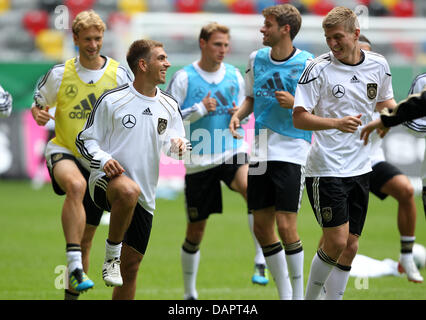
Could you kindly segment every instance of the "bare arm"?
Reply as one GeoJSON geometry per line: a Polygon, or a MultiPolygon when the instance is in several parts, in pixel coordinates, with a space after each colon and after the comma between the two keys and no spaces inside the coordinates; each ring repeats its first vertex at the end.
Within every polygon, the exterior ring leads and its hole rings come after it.
{"type": "Polygon", "coordinates": [[[362,115],[360,114],[356,116],[347,116],[343,118],[326,118],[320,117],[310,113],[302,107],[295,107],[293,111],[293,123],[296,128],[304,130],[317,131],[322,130],[333,129],[337,129],[343,132],[354,133],[357,129],[362,123],[360,119],[362,115]]]}
{"type": "Polygon", "coordinates": [[[229,127],[231,134],[235,137],[233,138],[241,139],[242,137],[237,133],[237,129],[241,126],[240,121],[248,116],[253,112],[254,100],[252,97],[247,96],[243,102],[241,106],[233,115],[230,121],[229,127]]]}

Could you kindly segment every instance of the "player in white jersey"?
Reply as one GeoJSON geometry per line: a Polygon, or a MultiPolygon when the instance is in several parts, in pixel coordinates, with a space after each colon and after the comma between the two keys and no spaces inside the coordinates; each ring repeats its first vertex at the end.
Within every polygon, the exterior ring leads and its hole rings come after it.
{"type": "MultiPolygon", "coordinates": [[[[186,126],[187,137],[191,139],[193,149],[190,160],[185,162],[186,171],[185,180],[185,192],[187,215],[187,225],[186,236],[181,251],[181,259],[184,284],[184,299],[197,299],[196,280],[200,256],[200,247],[210,213],[222,213],[221,181],[225,182],[230,189],[239,193],[246,199],[248,166],[247,161],[247,143],[234,144],[234,140],[229,131],[228,125],[236,104],[240,105],[245,98],[244,85],[244,80],[237,68],[222,62],[229,50],[230,31],[228,27],[215,23],[210,23],[203,27],[200,32],[199,41],[201,52],[201,58],[180,70],[174,75],[168,87],[167,91],[175,97],[181,107],[183,118],[190,123],[186,126]],[[200,150],[197,143],[199,139],[198,132],[204,132],[210,136],[205,138],[214,146],[219,141],[228,136],[231,143],[216,150],[207,146],[206,150],[200,150]],[[221,130],[219,137],[216,133],[221,130]]],[[[255,266],[256,274],[252,277],[252,282],[265,285],[268,281],[263,253],[253,233],[253,216],[249,213],[249,226],[256,247],[255,266]]]]}
{"type": "Polygon", "coordinates": [[[12,111],[12,101],[13,101],[12,97],[10,93],[6,91],[0,86],[0,118],[4,118],[9,117],[12,111]]]}
{"type": "MultiPolygon", "coordinates": [[[[370,160],[371,158],[372,171],[370,177],[370,192],[382,200],[386,199],[388,195],[392,196],[398,203],[398,216],[397,223],[400,234],[401,246],[401,253],[399,266],[399,270],[406,269],[407,277],[410,281],[417,282],[421,282],[422,278],[413,260],[413,247],[415,239],[414,235],[416,220],[416,207],[414,199],[414,190],[408,178],[396,167],[386,161],[381,138],[375,133],[372,137],[370,160]]],[[[339,292],[333,292],[332,288],[328,288],[328,282],[333,283],[333,276],[338,273],[332,272],[324,285],[325,291],[324,299],[329,300],[335,299],[336,295],[339,296],[339,292]]],[[[364,35],[360,35],[359,40],[360,48],[365,51],[371,51],[371,43],[364,35]]],[[[379,118],[379,113],[375,111],[372,118],[379,118]]],[[[324,239],[320,239],[320,247],[324,239]]]]}
{"type": "Polygon", "coordinates": [[[336,293],[335,299],[342,298],[349,276],[350,267],[358,248],[358,239],[362,231],[368,206],[370,162],[370,148],[363,145],[359,138],[360,126],[372,120],[374,110],[394,106],[390,69],[385,58],[375,53],[361,50],[358,41],[360,30],[356,15],[352,10],[338,6],[329,12],[322,22],[327,44],[332,51],[313,60],[306,68],[299,81],[296,92],[293,114],[293,122],[297,128],[314,131],[315,138],[307,160],[306,173],[306,186],[311,205],[317,220],[322,228],[324,241],[312,261],[306,292],[305,299],[317,299],[327,278],[333,273],[332,281],[328,282],[329,288],[336,293]]]}
{"type": "MultiPolygon", "coordinates": [[[[410,129],[409,132],[420,138],[424,138],[426,143],[426,117],[406,121],[403,125],[410,129]]],[[[408,94],[410,95],[419,93],[426,89],[426,73],[422,73],[417,76],[413,81],[408,94]]],[[[422,187],[422,199],[424,208],[424,212],[426,215],[426,147],[423,161],[421,169],[422,187]]]]}
{"type": "Polygon", "coordinates": [[[77,299],[79,291],[84,291],[93,286],[93,282],[89,279],[85,281],[86,276],[83,271],[87,272],[89,264],[89,254],[92,240],[103,211],[93,204],[87,189],[88,168],[84,168],[79,160],[80,156],[75,145],[76,134],[81,130],[97,99],[105,91],[125,83],[130,80],[125,68],[113,59],[99,55],[102,47],[104,31],[106,27],[102,20],[93,10],[80,12],[74,20],[72,26],[74,44],[80,49],[78,57],[68,60],[63,64],[55,65],[38,83],[34,96],[35,101],[31,109],[32,114],[38,125],[45,126],[50,118],[55,119],[55,137],[48,142],[45,153],[46,160],[55,193],[62,195],[66,194],[62,210],[62,223],[67,246],[67,256],[70,279],[69,290],[65,290],[65,299],[77,299]],[[50,107],[56,107],[54,118],[48,111],[50,107]]]}
{"type": "Polygon", "coordinates": [[[249,209],[253,209],[255,234],[262,248],[268,268],[276,283],[280,299],[303,299],[303,273],[304,253],[302,243],[297,231],[297,214],[300,207],[304,184],[304,168],[310,144],[311,133],[294,128],[292,121],[293,98],[299,76],[303,72],[306,62],[313,57],[310,53],[293,47],[293,40],[301,27],[301,17],[299,11],[289,3],[269,7],[263,10],[264,24],[260,30],[263,35],[263,44],[267,47],[253,52],[250,56],[246,74],[246,98],[239,111],[235,113],[230,122],[230,130],[238,137],[236,130],[240,125],[240,120],[253,112],[255,117],[255,137],[250,160],[248,182],[248,199],[249,209]],[[284,245],[283,249],[280,238],[284,245]]]}
{"type": "Polygon", "coordinates": [[[169,155],[182,156],[187,149],[183,124],[178,104],[172,97],[159,89],[157,85],[165,82],[166,72],[170,65],[161,43],[153,40],[137,40],[131,45],[127,54],[127,61],[135,77],[135,81],[107,92],[99,98],[93,111],[88,119],[84,130],[78,135],[76,143],[81,154],[90,164],[89,190],[93,201],[100,207],[111,212],[111,216],[103,271],[103,278],[107,286],[115,286],[112,299],[134,299],[138,269],[148,244],[155,205],[155,192],[158,181],[160,157],[162,151],[169,155]]]}

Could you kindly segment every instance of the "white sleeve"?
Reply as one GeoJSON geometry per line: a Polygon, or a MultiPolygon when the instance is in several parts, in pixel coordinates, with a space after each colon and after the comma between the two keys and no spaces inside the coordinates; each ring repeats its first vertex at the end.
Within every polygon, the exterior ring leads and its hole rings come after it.
{"type": "MultiPolygon", "coordinates": [[[[186,72],[182,69],[175,73],[170,82],[168,86],[166,91],[169,93],[178,101],[179,105],[182,105],[185,100],[187,92],[188,84],[188,76],[186,72]]],[[[198,103],[196,103],[192,106],[181,110],[183,119],[194,122],[204,116],[208,113],[206,108],[201,101],[198,103]]]]}
{"type": "Polygon", "coordinates": [[[239,106],[242,104],[246,97],[245,84],[244,78],[242,76],[239,70],[237,69],[236,68],[237,79],[238,77],[239,91],[237,103],[237,106],[239,106]]]}
{"type": "Polygon", "coordinates": [[[317,104],[320,97],[321,78],[316,75],[315,69],[309,70],[310,62],[305,68],[304,72],[303,72],[297,85],[295,94],[294,103],[294,108],[298,107],[302,107],[309,112],[312,113],[312,112],[317,104]]]}
{"type": "Polygon", "coordinates": [[[126,67],[121,64],[120,64],[117,69],[117,86],[119,86],[130,82],[130,83],[134,81],[134,79],[133,74],[128,71],[126,67]]]}
{"type": "Polygon", "coordinates": [[[6,91],[0,86],[0,118],[4,118],[9,117],[12,111],[12,104],[13,100],[11,94],[6,91]]]}
{"type": "Polygon", "coordinates": [[[254,62],[257,52],[258,51],[253,51],[250,55],[249,59],[245,73],[245,96],[252,97],[253,97],[254,76],[254,62]]]}
{"type": "Polygon", "coordinates": [[[393,98],[394,97],[393,93],[391,72],[388,64],[386,60],[383,68],[382,83],[379,89],[377,102],[381,102],[389,100],[393,98]]]}
{"type": "Polygon", "coordinates": [[[78,135],[76,141],[77,148],[83,157],[90,162],[90,168],[103,170],[105,163],[113,157],[110,154],[100,149],[100,142],[105,141],[106,133],[114,130],[107,124],[111,123],[111,117],[108,106],[108,102],[103,98],[106,96],[101,96],[98,100],[89,117],[84,128],[78,135]]]}
{"type": "Polygon", "coordinates": [[[422,74],[416,77],[412,84],[410,89],[409,94],[412,94],[419,93],[425,89],[426,89],[426,73],[424,74],[422,74]]]}
{"type": "Polygon", "coordinates": [[[57,100],[57,96],[60,86],[64,72],[65,66],[63,65],[56,65],[50,69],[38,83],[34,95],[34,100],[36,105],[40,107],[55,107],[57,100]]]}

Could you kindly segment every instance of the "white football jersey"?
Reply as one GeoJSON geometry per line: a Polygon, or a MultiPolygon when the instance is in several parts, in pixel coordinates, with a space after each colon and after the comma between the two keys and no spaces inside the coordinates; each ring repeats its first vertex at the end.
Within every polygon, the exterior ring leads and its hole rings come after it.
{"type": "MultiPolygon", "coordinates": [[[[346,116],[353,116],[362,115],[361,120],[364,125],[372,120],[376,104],[393,98],[392,81],[389,65],[384,57],[376,53],[368,51],[362,51],[363,57],[357,65],[347,65],[336,59],[331,52],[322,55],[311,62],[306,68],[299,81],[296,91],[294,107],[301,107],[317,116],[325,118],[342,118],[346,116]]],[[[361,175],[371,171],[370,156],[370,143],[366,147],[360,139],[361,125],[355,133],[345,133],[335,129],[314,131],[314,141],[307,160],[306,175],[311,177],[316,176],[323,176],[346,177],[361,175]]]]}
{"type": "MultiPolygon", "coordinates": [[[[409,91],[409,95],[417,93],[419,93],[425,89],[426,87],[426,73],[425,73],[418,75],[414,80],[409,91]]],[[[422,118],[411,120],[404,123],[404,125],[414,131],[419,132],[425,133],[426,131],[426,117],[422,117],[422,118]]]]}
{"type": "Polygon", "coordinates": [[[91,173],[89,183],[96,180],[104,175],[103,168],[106,162],[112,158],[118,161],[124,169],[124,173],[138,184],[141,190],[141,194],[138,201],[143,208],[152,214],[155,208],[155,193],[158,180],[161,151],[169,155],[171,138],[182,138],[186,136],[178,104],[170,95],[157,88],[156,97],[146,97],[134,89],[132,82],[104,93],[98,100],[87,122],[84,130],[78,135],[76,143],[80,152],[85,159],[90,162],[91,173]]]}

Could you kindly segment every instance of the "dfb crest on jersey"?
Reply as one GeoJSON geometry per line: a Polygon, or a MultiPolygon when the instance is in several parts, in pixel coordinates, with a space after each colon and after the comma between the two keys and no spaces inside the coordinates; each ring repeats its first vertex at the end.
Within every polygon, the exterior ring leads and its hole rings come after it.
{"type": "Polygon", "coordinates": [[[330,222],[332,218],[332,208],[330,207],[323,207],[321,213],[322,217],[325,222],[330,222]]]}
{"type": "Polygon", "coordinates": [[[367,86],[367,95],[369,99],[373,99],[376,98],[377,94],[377,83],[368,83],[367,86]]]}
{"type": "Polygon", "coordinates": [[[164,133],[167,127],[167,120],[162,118],[159,118],[158,121],[157,131],[160,135],[164,133]]]}

